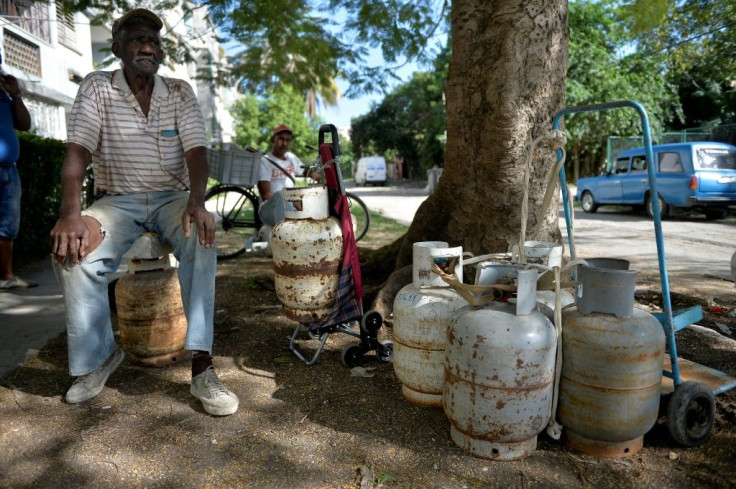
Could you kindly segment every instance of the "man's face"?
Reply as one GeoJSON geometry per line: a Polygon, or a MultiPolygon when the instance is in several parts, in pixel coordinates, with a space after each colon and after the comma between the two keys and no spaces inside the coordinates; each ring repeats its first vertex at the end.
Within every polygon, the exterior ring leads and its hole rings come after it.
{"type": "Polygon", "coordinates": [[[161,41],[159,31],[152,27],[145,24],[136,23],[126,26],[120,41],[113,43],[113,53],[122,60],[124,66],[133,72],[133,74],[143,76],[151,76],[157,72],[159,66],[163,59],[163,52],[161,46],[161,41]]]}
{"type": "Polygon", "coordinates": [[[272,151],[274,155],[279,157],[283,157],[290,147],[292,139],[292,135],[287,132],[282,132],[277,134],[273,138],[273,149],[272,151]]]}

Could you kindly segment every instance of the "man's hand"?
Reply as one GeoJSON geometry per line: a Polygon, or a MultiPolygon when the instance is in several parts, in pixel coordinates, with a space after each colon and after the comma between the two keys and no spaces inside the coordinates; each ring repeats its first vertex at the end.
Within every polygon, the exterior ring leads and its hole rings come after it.
{"type": "Polygon", "coordinates": [[[20,95],[20,87],[18,82],[16,78],[12,75],[6,74],[0,75],[0,82],[9,96],[14,97],[20,95]]]}
{"type": "Polygon", "coordinates": [[[182,217],[182,225],[187,239],[190,235],[190,227],[192,220],[196,223],[198,234],[200,244],[208,248],[212,248],[214,244],[215,234],[215,222],[214,215],[206,210],[203,203],[198,203],[190,197],[185,211],[182,217]]]}
{"type": "Polygon", "coordinates": [[[64,266],[69,258],[71,266],[74,266],[86,257],[89,244],[90,231],[80,215],[74,215],[76,216],[60,218],[56,223],[50,234],[51,251],[54,259],[57,264],[64,266]]]}

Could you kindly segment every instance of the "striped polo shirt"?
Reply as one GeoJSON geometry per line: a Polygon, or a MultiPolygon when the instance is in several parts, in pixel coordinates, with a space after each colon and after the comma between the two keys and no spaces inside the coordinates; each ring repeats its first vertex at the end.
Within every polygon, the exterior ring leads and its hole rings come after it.
{"type": "Polygon", "coordinates": [[[127,194],[150,191],[169,190],[186,190],[189,186],[188,172],[184,155],[187,150],[207,144],[203,118],[196,98],[189,84],[181,80],[154,75],[154,85],[148,116],[143,113],[121,70],[111,71],[96,71],[86,76],[80,87],[71,112],[67,141],[81,145],[91,152],[96,192],[105,191],[110,194],[127,194]]]}

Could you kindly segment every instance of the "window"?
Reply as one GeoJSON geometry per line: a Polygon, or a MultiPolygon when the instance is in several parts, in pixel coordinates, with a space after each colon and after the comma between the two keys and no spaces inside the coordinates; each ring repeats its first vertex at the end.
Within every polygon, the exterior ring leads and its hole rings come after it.
{"type": "Polygon", "coordinates": [[[3,31],[4,43],[3,62],[8,65],[19,69],[33,76],[42,77],[40,57],[40,50],[39,46],[26,40],[6,29],[3,31]]]}
{"type": "Polygon", "coordinates": [[[58,42],[63,45],[73,49],[75,49],[77,44],[76,37],[76,30],[74,18],[74,13],[64,11],[62,2],[57,1],[56,6],[57,22],[58,42]]]}
{"type": "Polygon", "coordinates": [[[659,155],[659,168],[660,172],[665,173],[683,173],[683,166],[682,166],[679,153],[675,152],[660,152],[659,155]]]}
{"type": "Polygon", "coordinates": [[[696,156],[695,163],[696,169],[719,169],[723,170],[730,169],[736,169],[736,151],[728,148],[713,148],[703,147],[696,149],[696,156]]]}
{"type": "Polygon", "coordinates": [[[0,0],[0,14],[6,17],[9,22],[42,40],[51,43],[49,23],[49,6],[44,2],[33,2],[29,0],[0,0]]]}
{"type": "Polygon", "coordinates": [[[629,160],[629,158],[620,158],[615,161],[615,162],[612,174],[613,173],[619,174],[628,172],[629,160]]]}
{"type": "Polygon", "coordinates": [[[647,161],[645,156],[636,156],[632,158],[631,172],[636,173],[645,172],[647,169],[647,161]]]}

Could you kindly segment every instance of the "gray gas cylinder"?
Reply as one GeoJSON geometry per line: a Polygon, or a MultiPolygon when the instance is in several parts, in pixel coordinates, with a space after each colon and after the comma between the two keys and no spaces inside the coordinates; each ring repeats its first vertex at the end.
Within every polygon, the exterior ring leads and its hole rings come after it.
{"type": "Polygon", "coordinates": [[[576,304],[563,310],[563,358],[559,397],[558,418],[562,424],[565,444],[574,449],[594,455],[613,457],[629,456],[639,451],[643,443],[643,436],[655,423],[658,415],[665,344],[665,334],[658,320],[647,312],[634,307],[636,271],[628,270],[628,261],[600,258],[578,267],[578,279],[582,282],[581,295],[577,297],[576,304]]]}
{"type": "Polygon", "coordinates": [[[444,410],[451,423],[451,436],[455,443],[476,456],[498,460],[514,460],[526,457],[536,448],[537,436],[549,422],[553,395],[554,366],[556,349],[556,331],[550,320],[537,310],[535,300],[537,273],[535,269],[525,270],[506,265],[498,265],[504,268],[498,279],[511,279],[518,284],[516,303],[496,302],[481,308],[469,306],[461,309],[449,329],[446,350],[447,371],[443,396],[444,410]]]}

